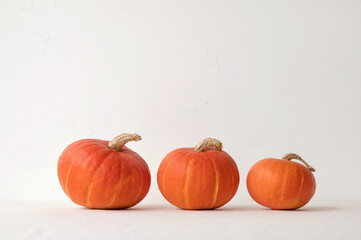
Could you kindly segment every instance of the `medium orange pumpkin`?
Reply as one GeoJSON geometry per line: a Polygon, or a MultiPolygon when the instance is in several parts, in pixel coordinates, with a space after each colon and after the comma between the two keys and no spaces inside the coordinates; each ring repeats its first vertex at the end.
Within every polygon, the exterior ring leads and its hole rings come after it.
{"type": "Polygon", "coordinates": [[[316,170],[309,165],[297,154],[290,153],[285,155],[282,159],[267,158],[260,161],[253,165],[248,174],[247,179],[247,187],[250,195],[256,202],[266,207],[273,209],[296,209],[301,207],[308,203],[314,195],[316,187],[315,179],[312,172],[316,170]],[[297,159],[304,163],[307,167],[296,162],[292,162],[291,159],[297,159]]]}
{"type": "Polygon", "coordinates": [[[237,166],[232,157],[222,150],[222,142],[212,138],[207,138],[199,143],[195,148],[179,148],[168,153],[161,163],[159,167],[157,176],[158,186],[162,194],[168,202],[182,209],[214,209],[220,207],[230,201],[236,193],[239,183],[239,175],[237,166]]]}
{"type": "Polygon", "coordinates": [[[59,159],[58,164],[58,176],[61,187],[69,198],[77,204],[88,208],[101,209],[116,209],[127,208],[136,205],[145,197],[149,190],[151,179],[149,169],[145,161],[135,152],[123,145],[129,141],[137,141],[142,138],[136,134],[122,134],[109,141],[94,139],[86,139],[77,141],[71,144],[64,150],[59,159]]]}

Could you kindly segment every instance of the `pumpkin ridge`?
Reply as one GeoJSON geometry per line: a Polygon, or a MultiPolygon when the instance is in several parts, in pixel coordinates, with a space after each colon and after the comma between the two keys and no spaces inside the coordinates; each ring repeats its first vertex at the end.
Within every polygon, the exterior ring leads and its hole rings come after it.
{"type": "Polygon", "coordinates": [[[232,179],[232,186],[228,199],[232,199],[232,198],[235,193],[233,193],[234,191],[235,186],[234,182],[235,184],[235,179],[233,174],[231,175],[232,179]]]}
{"type": "Polygon", "coordinates": [[[164,171],[161,185],[163,190],[163,194],[166,199],[165,189],[166,173],[169,167],[173,160],[174,159],[171,159],[166,167],[164,171]]]}
{"type": "Polygon", "coordinates": [[[207,158],[211,160],[214,170],[216,179],[215,184],[215,190],[213,195],[213,199],[211,205],[210,209],[211,208],[213,208],[216,202],[218,196],[219,184],[219,171],[218,173],[217,168],[214,161],[213,157],[212,157],[208,155],[208,156],[206,155],[207,158]]]}
{"type": "MultiPolygon", "coordinates": [[[[116,199],[116,194],[119,189],[119,188],[122,178],[123,175],[121,173],[122,167],[120,170],[120,177],[114,187],[114,190],[110,199],[109,203],[105,205],[105,208],[111,208],[111,207],[114,203],[116,199]]],[[[122,164],[119,165],[122,166],[122,164]]]]}
{"type": "Polygon", "coordinates": [[[75,160],[75,158],[74,158],[71,163],[68,169],[65,180],[65,192],[68,196],[69,195],[68,182],[70,173],[72,169],[73,164],[75,160]]]}
{"type": "MultiPolygon", "coordinates": [[[[134,154],[132,154],[133,157],[138,160],[140,168],[140,172],[142,176],[142,174],[145,169],[145,172],[149,173],[149,178],[146,179],[149,179],[149,186],[151,185],[151,179],[150,172],[149,168],[147,164],[144,160],[138,153],[134,152],[134,154]]],[[[146,194],[149,190],[149,188],[148,188],[146,192],[146,194]]]]}
{"type": "MultiPolygon", "coordinates": [[[[138,171],[137,170],[138,174],[138,175],[140,182],[139,188],[140,190],[137,194],[137,196],[134,201],[130,204],[132,206],[137,202],[143,190],[143,180],[141,176],[141,170],[140,166],[141,164],[136,157],[133,156],[134,162],[136,162],[136,164],[135,164],[138,171]]],[[[129,160],[128,156],[124,156],[131,164],[133,162],[129,160]]]]}
{"type": "MultiPolygon", "coordinates": [[[[229,197],[228,198],[228,199],[232,199],[235,194],[234,191],[236,191],[237,193],[238,183],[235,187],[235,179],[234,174],[231,174],[232,180],[232,186],[229,197]]],[[[234,161],[234,165],[237,167],[235,168],[237,171],[236,170],[237,174],[239,174],[237,166],[235,162],[234,161]]]]}
{"type": "Polygon", "coordinates": [[[237,174],[233,175],[235,174],[232,174],[232,189],[231,194],[229,198],[231,200],[233,197],[237,192],[239,185],[240,180],[239,171],[237,164],[233,158],[227,153],[223,151],[223,153],[227,155],[230,159],[233,167],[232,167],[234,172],[237,174]],[[237,184],[233,184],[236,183],[235,177],[236,175],[238,179],[238,183],[237,184]]]}
{"type": "MultiPolygon", "coordinates": [[[[78,152],[75,157],[72,158],[74,159],[72,159],[67,172],[65,180],[65,184],[64,188],[65,193],[69,196],[69,191],[68,186],[69,176],[71,172],[73,165],[73,164],[77,158],[83,151],[88,149],[95,146],[91,145],[86,147],[79,152],[78,152]]],[[[80,145],[84,145],[87,143],[83,142],[85,143],[79,144],[80,145]]]]}
{"type": "Polygon", "coordinates": [[[140,163],[140,167],[145,169],[149,170],[149,167],[143,158],[136,152],[132,151],[132,152],[131,156],[135,157],[138,161],[140,163]]]}
{"type": "MultiPolygon", "coordinates": [[[[162,192],[163,195],[166,199],[165,189],[166,173],[168,169],[173,162],[175,158],[172,158],[169,162],[164,171],[163,174],[162,182],[161,183],[163,191],[162,192]]],[[[182,154],[183,156],[186,154],[182,154]]]]}
{"type": "MultiPolygon", "coordinates": [[[[274,169],[277,165],[277,163],[276,159],[271,159],[271,161],[267,162],[266,163],[267,168],[263,170],[267,175],[268,176],[272,170],[270,169],[274,169]]],[[[260,187],[260,189],[267,189],[268,187],[268,185],[266,184],[258,184],[260,187]]],[[[274,199],[276,197],[276,193],[272,192],[274,193],[270,194],[269,199],[274,199]]],[[[271,181],[275,181],[275,175],[272,175],[271,177],[271,181]]],[[[258,177],[256,178],[264,179],[261,176],[264,176],[260,174],[256,176],[258,177]]],[[[266,180],[262,180],[264,181],[266,180]]]]}
{"type": "Polygon", "coordinates": [[[98,165],[94,172],[93,176],[89,185],[88,188],[86,196],[85,206],[90,206],[90,198],[92,190],[93,185],[95,180],[95,178],[100,169],[101,166],[107,159],[112,152],[108,152],[106,156],[107,157],[104,157],[103,161],[98,165]]]}
{"type": "Polygon", "coordinates": [[[296,196],[296,199],[299,199],[299,197],[302,191],[302,189],[304,182],[304,175],[302,171],[303,170],[298,169],[299,173],[300,171],[301,177],[301,182],[299,188],[299,190],[296,196]]]}
{"type": "MultiPolygon", "coordinates": [[[[187,208],[190,209],[188,194],[188,189],[189,173],[189,166],[191,159],[190,157],[187,161],[185,177],[185,183],[183,191],[184,191],[184,195],[185,203],[187,208]]],[[[191,155],[191,153],[187,154],[185,156],[191,155]]]]}
{"type": "Polygon", "coordinates": [[[287,181],[287,177],[290,170],[288,166],[286,169],[285,174],[286,178],[285,176],[284,178],[281,190],[281,196],[279,201],[277,205],[277,206],[281,206],[280,205],[282,202],[284,198],[284,189],[287,181]]]}
{"type": "MultiPolygon", "coordinates": [[[[227,163],[224,161],[218,161],[218,168],[216,169],[220,169],[221,168],[223,172],[234,172],[231,174],[231,186],[232,186],[229,192],[228,197],[221,201],[218,200],[218,203],[217,200],[215,206],[212,206],[212,208],[217,208],[224,205],[225,204],[231,200],[236,193],[238,188],[239,183],[235,184],[236,183],[236,179],[235,176],[239,176],[238,168],[235,162],[232,157],[227,154],[226,152],[222,151],[223,156],[225,153],[225,159],[232,160],[228,163],[232,163],[229,165],[224,163],[227,163]]],[[[219,193],[217,197],[218,199],[219,195],[219,193]]]]}

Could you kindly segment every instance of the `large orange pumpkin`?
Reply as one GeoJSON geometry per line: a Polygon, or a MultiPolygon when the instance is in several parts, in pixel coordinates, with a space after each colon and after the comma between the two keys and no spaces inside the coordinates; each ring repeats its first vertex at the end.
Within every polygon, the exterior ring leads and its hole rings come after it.
{"type": "Polygon", "coordinates": [[[297,154],[290,153],[285,155],[282,159],[267,158],[260,161],[253,165],[248,174],[247,179],[247,187],[250,195],[256,202],[266,207],[273,209],[296,209],[301,207],[308,203],[314,195],[316,187],[315,179],[312,172],[316,170],[309,165],[297,154]],[[297,159],[304,163],[306,167],[300,163],[289,161],[293,159],[297,159]]]}
{"type": "Polygon", "coordinates": [[[150,174],[149,169],[145,161],[135,152],[124,146],[127,141],[137,141],[142,138],[136,134],[122,134],[109,141],[94,139],[86,139],[77,141],[71,144],[64,150],[59,159],[58,164],[58,176],[60,184],[67,196],[75,203],[88,208],[103,209],[116,209],[127,208],[135,205],[141,201],[147,194],[150,186],[150,174]]]}
{"type": "Polygon", "coordinates": [[[212,138],[207,138],[201,142],[194,148],[180,148],[168,153],[161,163],[157,175],[158,186],[162,194],[168,202],[182,209],[212,209],[217,208],[225,204],[231,200],[237,191],[239,183],[239,175],[237,166],[232,157],[222,150],[222,142],[212,138]]]}

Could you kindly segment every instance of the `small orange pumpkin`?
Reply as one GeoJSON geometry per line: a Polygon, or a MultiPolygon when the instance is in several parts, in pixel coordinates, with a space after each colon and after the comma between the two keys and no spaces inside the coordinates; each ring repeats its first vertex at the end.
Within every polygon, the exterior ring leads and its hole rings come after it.
{"type": "Polygon", "coordinates": [[[285,155],[282,159],[267,158],[260,161],[253,165],[248,174],[247,179],[247,187],[250,195],[259,204],[272,209],[296,209],[301,207],[308,203],[314,195],[316,187],[315,179],[312,173],[315,169],[310,166],[297,154],[290,153],[285,155]],[[294,162],[289,160],[296,159],[304,163],[307,166],[294,162]]]}
{"type": "Polygon", "coordinates": [[[111,141],[107,141],[95,139],[86,139],[77,141],[71,144],[64,150],[59,159],[58,164],[58,176],[61,187],[69,198],[77,204],[88,208],[101,209],[116,209],[127,208],[136,205],[145,197],[149,190],[151,179],[149,169],[145,161],[135,152],[124,146],[129,141],[137,141],[142,139],[138,134],[120,134],[111,141]]]}
{"type": "Polygon", "coordinates": [[[222,143],[218,140],[211,138],[207,138],[202,141],[194,148],[179,148],[168,153],[161,163],[159,167],[157,176],[158,186],[162,194],[168,202],[182,209],[214,209],[222,206],[231,200],[237,191],[239,183],[239,174],[237,166],[232,157],[222,150],[222,143]]]}

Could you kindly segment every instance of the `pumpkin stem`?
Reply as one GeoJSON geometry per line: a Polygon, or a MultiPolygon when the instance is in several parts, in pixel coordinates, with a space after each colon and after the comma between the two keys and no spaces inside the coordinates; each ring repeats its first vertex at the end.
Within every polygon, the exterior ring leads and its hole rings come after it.
{"type": "Polygon", "coordinates": [[[141,140],[141,136],[137,134],[133,134],[123,133],[115,137],[108,143],[108,147],[113,150],[119,152],[126,143],[130,141],[137,141],[141,140]]]}
{"type": "Polygon", "coordinates": [[[195,151],[199,152],[203,152],[208,148],[214,148],[220,151],[223,147],[222,142],[214,138],[207,138],[198,143],[194,149],[195,151]]]}
{"type": "Polygon", "coordinates": [[[285,155],[282,158],[282,159],[290,161],[293,159],[296,159],[301,161],[311,172],[315,172],[316,170],[305,161],[298,155],[293,153],[289,153],[285,155]]]}

